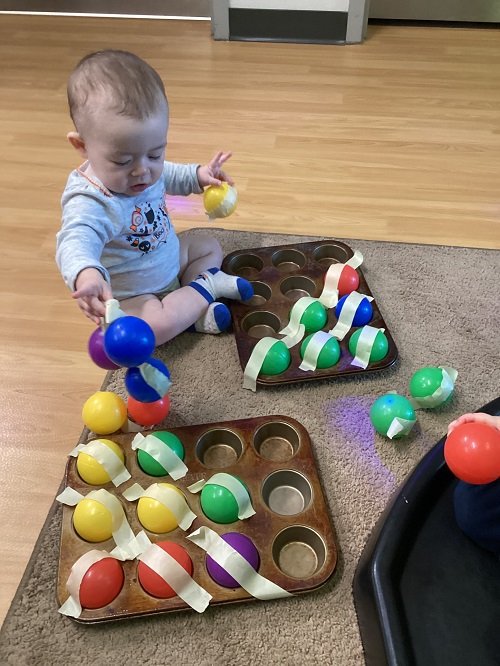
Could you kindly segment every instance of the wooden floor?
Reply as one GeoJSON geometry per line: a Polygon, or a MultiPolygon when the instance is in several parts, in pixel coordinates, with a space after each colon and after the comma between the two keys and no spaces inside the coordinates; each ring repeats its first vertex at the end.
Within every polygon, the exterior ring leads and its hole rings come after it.
{"type": "MultiPolygon", "coordinates": [[[[217,149],[232,150],[231,170],[240,194],[238,211],[219,226],[249,230],[331,235],[341,237],[500,248],[500,31],[490,30],[371,26],[366,43],[349,47],[212,42],[209,23],[111,19],[0,16],[0,172],[2,260],[0,264],[1,411],[0,478],[1,517],[0,620],[4,617],[63,474],[67,455],[81,432],[81,408],[87,397],[99,388],[105,375],[88,358],[85,345],[93,328],[71,300],[54,263],[55,234],[60,224],[60,195],[70,170],[80,162],[64,138],[71,127],[66,107],[65,81],[74,63],[88,51],[106,47],[131,49],[154,64],[165,80],[171,106],[168,158],[174,161],[207,161],[217,149]]],[[[178,230],[205,224],[200,198],[193,197],[171,204],[178,230]]]]}

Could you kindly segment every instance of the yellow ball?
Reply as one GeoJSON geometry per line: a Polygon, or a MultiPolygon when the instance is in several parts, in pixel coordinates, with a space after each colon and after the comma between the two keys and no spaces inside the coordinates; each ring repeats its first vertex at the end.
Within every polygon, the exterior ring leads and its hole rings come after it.
{"type": "Polygon", "coordinates": [[[96,500],[84,498],[76,505],[73,517],[73,524],[76,531],[82,539],[94,543],[104,541],[112,537],[112,516],[108,508],[96,500]]]}
{"type": "Polygon", "coordinates": [[[120,429],[127,420],[127,410],[124,400],[113,392],[105,391],[99,391],[92,395],[85,403],[82,410],[82,418],[85,425],[92,431],[99,435],[103,435],[110,434],[120,429]]]}
{"type": "Polygon", "coordinates": [[[229,216],[236,208],[238,196],[235,188],[225,182],[218,186],[211,186],[206,189],[203,196],[205,210],[209,219],[223,218],[229,216]]]}
{"type": "MultiPolygon", "coordinates": [[[[141,497],[138,502],[137,511],[139,520],[144,527],[149,531],[159,534],[170,532],[178,527],[178,522],[171,510],[160,502],[152,498],[146,497],[141,497]]],[[[161,483],[157,485],[171,488],[177,492],[185,500],[183,493],[172,484],[161,483]]]]}
{"type": "MultiPolygon", "coordinates": [[[[91,456],[83,451],[80,451],[77,458],[77,470],[83,480],[92,485],[104,485],[112,480],[102,465],[91,456]]],[[[112,441],[107,439],[100,439],[100,441],[107,446],[124,462],[124,455],[119,445],[112,441]]]]}

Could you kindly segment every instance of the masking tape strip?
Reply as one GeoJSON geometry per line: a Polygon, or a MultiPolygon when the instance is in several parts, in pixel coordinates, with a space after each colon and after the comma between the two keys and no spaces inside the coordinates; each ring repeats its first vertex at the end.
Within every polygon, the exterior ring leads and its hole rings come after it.
{"type": "Polygon", "coordinates": [[[240,584],[242,588],[258,599],[263,600],[292,597],[293,595],[256,572],[254,568],[247,562],[243,556],[227,543],[215,532],[206,526],[202,527],[186,537],[207,552],[209,556],[240,584]]]}
{"type": "Polygon", "coordinates": [[[407,420],[402,418],[397,417],[393,419],[393,420],[387,432],[387,436],[391,439],[396,435],[400,434],[407,435],[411,430],[413,426],[416,422],[416,419],[407,420]]]}
{"type": "Polygon", "coordinates": [[[337,264],[339,263],[330,265],[326,274],[324,287],[320,296],[319,300],[325,308],[331,308],[335,307],[338,301],[338,285],[340,277],[344,264],[337,264]]]}
{"type": "Polygon", "coordinates": [[[144,491],[139,484],[134,484],[121,494],[128,500],[133,501],[142,497],[147,497],[158,501],[171,511],[181,529],[185,530],[189,529],[192,523],[197,517],[190,509],[184,497],[172,488],[160,485],[157,483],[151,485],[144,491]]]}
{"type": "Polygon", "coordinates": [[[111,323],[117,319],[127,315],[124,311],[120,309],[119,305],[119,301],[116,299],[109,299],[105,304],[105,324],[109,325],[111,323]]]}
{"type": "Polygon", "coordinates": [[[223,473],[216,473],[207,482],[197,482],[187,488],[193,493],[199,492],[207,483],[218,485],[228,490],[234,497],[238,505],[238,518],[242,520],[250,517],[256,513],[252,506],[250,497],[246,489],[242,483],[229,474],[223,473]]]}
{"type": "Polygon", "coordinates": [[[364,298],[365,298],[372,302],[372,297],[354,291],[349,294],[344,302],[340,316],[335,326],[328,332],[341,341],[343,339],[352,326],[352,323],[358,307],[364,298]]]}
{"type": "Polygon", "coordinates": [[[413,398],[410,401],[413,406],[419,408],[433,408],[443,403],[450,396],[453,391],[458,372],[453,368],[445,366],[438,366],[442,371],[442,379],[441,384],[432,395],[428,396],[413,398]]]}
{"type": "Polygon", "coordinates": [[[140,552],[136,538],[127,520],[122,504],[115,496],[104,489],[100,489],[95,491],[91,491],[86,497],[94,500],[105,506],[111,514],[112,518],[112,535],[117,547],[109,553],[120,560],[130,560],[135,559],[140,552]]]}
{"type": "Polygon", "coordinates": [[[372,350],[376,337],[380,330],[382,333],[386,330],[382,328],[381,329],[367,325],[361,329],[355,351],[355,356],[351,364],[352,365],[365,369],[369,363],[372,350]]]}
{"type": "Polygon", "coordinates": [[[138,366],[141,375],[145,382],[157,392],[162,398],[166,395],[171,384],[170,379],[156,367],[149,363],[146,362],[138,366]]]}
{"type": "Polygon", "coordinates": [[[304,371],[312,371],[316,369],[319,356],[324,346],[333,336],[324,331],[318,331],[311,338],[306,348],[302,362],[298,368],[304,371]]]}
{"type": "Polygon", "coordinates": [[[283,335],[290,335],[295,336],[299,329],[300,321],[306,309],[313,303],[318,302],[318,299],[309,296],[305,296],[296,301],[291,310],[289,324],[283,329],[279,333],[283,335]]]}
{"type": "Polygon", "coordinates": [[[177,480],[185,476],[188,471],[187,467],[179,456],[166,444],[153,434],[147,435],[145,438],[142,434],[138,433],[134,438],[132,442],[132,450],[140,449],[146,452],[168,472],[172,479],[177,480]]]}
{"type": "Polygon", "coordinates": [[[305,327],[303,324],[299,324],[297,331],[294,335],[290,334],[286,336],[281,340],[287,348],[291,348],[297,344],[303,339],[305,332],[305,327]]]}
{"type": "Polygon", "coordinates": [[[137,424],[133,422],[129,419],[127,419],[126,423],[121,427],[121,431],[124,433],[130,433],[135,432],[135,433],[143,431],[147,429],[146,427],[139,424],[137,424]]]}
{"type": "Polygon", "coordinates": [[[80,493],[69,486],[64,489],[64,491],[57,496],[56,495],[56,500],[66,505],[71,506],[75,506],[80,500],[84,499],[84,495],[80,494],[80,493]]]}
{"type": "Polygon", "coordinates": [[[355,250],[354,254],[350,259],[345,262],[345,264],[350,266],[355,269],[356,269],[362,264],[364,259],[362,254],[359,250],[355,250]]]}
{"type": "Polygon", "coordinates": [[[277,338],[265,337],[259,340],[252,351],[251,355],[244,370],[243,389],[249,389],[255,392],[256,390],[256,380],[267,354],[272,347],[280,341],[277,338]]]}
{"type": "Polygon", "coordinates": [[[228,185],[226,193],[223,200],[213,209],[211,211],[207,211],[206,215],[209,220],[213,220],[217,218],[226,216],[235,204],[237,200],[237,193],[236,189],[232,186],[228,185]]]}
{"type": "Polygon", "coordinates": [[[70,596],[59,609],[59,613],[76,618],[80,616],[82,609],[79,598],[79,593],[82,580],[85,575],[91,566],[101,560],[112,556],[105,551],[101,551],[93,549],[81,556],[73,565],[69,576],[66,585],[67,590],[70,596]]]}
{"type": "Polygon", "coordinates": [[[157,545],[153,543],[149,548],[140,555],[138,559],[148,566],[157,574],[175,591],[178,596],[197,612],[202,613],[208,606],[212,596],[197,583],[173,557],[157,545]]]}
{"type": "Polygon", "coordinates": [[[69,455],[76,457],[79,452],[83,452],[94,458],[97,462],[101,464],[110,477],[114,485],[118,486],[131,478],[131,475],[126,468],[124,464],[114,451],[99,440],[95,440],[85,444],[79,444],[69,455]]]}

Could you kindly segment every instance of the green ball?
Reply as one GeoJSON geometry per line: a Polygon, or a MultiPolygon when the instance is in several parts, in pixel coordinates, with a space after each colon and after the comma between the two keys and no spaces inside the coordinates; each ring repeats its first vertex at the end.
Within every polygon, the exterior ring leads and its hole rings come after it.
{"type": "MultiPolygon", "coordinates": [[[[317,368],[322,369],[329,368],[335,365],[339,361],[341,353],[340,346],[336,338],[333,337],[327,341],[321,350],[317,362],[317,368]]],[[[304,358],[306,349],[310,341],[314,334],[312,334],[305,338],[301,345],[300,352],[301,357],[304,358]]]]}
{"type": "MultiPolygon", "coordinates": [[[[369,362],[376,362],[382,360],[387,355],[389,346],[387,337],[384,332],[380,331],[376,335],[370,355],[369,362]]],[[[349,341],[349,350],[352,355],[356,357],[356,348],[360,335],[364,328],[364,327],[355,331],[352,335],[349,341]]]]}
{"type": "Polygon", "coordinates": [[[301,318],[300,323],[304,325],[306,334],[314,333],[322,329],[326,325],[328,317],[325,307],[319,302],[314,302],[307,307],[303,313],[301,318]]]}
{"type": "MultiPolygon", "coordinates": [[[[168,471],[148,453],[139,448],[137,457],[140,468],[147,474],[157,477],[168,475],[168,471]]],[[[182,460],[184,460],[185,454],[184,447],[179,439],[173,434],[167,431],[159,431],[152,434],[167,446],[182,460]]]]}
{"type": "MultiPolygon", "coordinates": [[[[221,524],[233,523],[239,520],[238,515],[238,504],[233,494],[226,488],[218,484],[213,484],[209,482],[202,488],[200,499],[201,507],[206,517],[214,522],[221,524]]],[[[231,475],[235,479],[241,483],[249,495],[249,490],[245,483],[235,476],[231,475]]]]}
{"type": "MultiPolygon", "coordinates": [[[[378,398],[373,404],[370,411],[370,419],[376,431],[381,435],[386,436],[390,426],[395,418],[399,418],[407,420],[415,420],[415,412],[409,400],[398,394],[387,394],[378,398]]],[[[404,433],[399,433],[392,438],[395,439],[403,437],[404,433]]]]}
{"type": "MultiPolygon", "coordinates": [[[[416,372],[415,372],[410,381],[410,392],[413,398],[417,399],[421,398],[425,398],[432,395],[440,388],[443,378],[443,371],[441,368],[429,366],[422,368],[416,372]]],[[[453,395],[453,389],[449,396],[443,400],[432,406],[435,407],[446,404],[450,401],[453,395]]]]}
{"type": "Polygon", "coordinates": [[[276,375],[285,371],[289,366],[291,362],[291,357],[290,352],[284,343],[280,340],[271,347],[267,353],[261,368],[261,373],[267,375],[276,375]]]}

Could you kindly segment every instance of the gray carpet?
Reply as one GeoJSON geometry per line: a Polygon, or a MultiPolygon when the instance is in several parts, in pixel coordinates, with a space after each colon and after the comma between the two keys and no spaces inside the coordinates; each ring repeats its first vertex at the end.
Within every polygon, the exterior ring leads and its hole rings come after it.
{"type": "MultiPolygon", "coordinates": [[[[42,531],[20,587],[1,631],[0,664],[37,665],[121,666],[129,663],[191,665],[232,664],[236,665],[320,663],[344,666],[364,664],[362,649],[351,592],[354,570],[367,538],[393,492],[421,458],[445,433],[447,424],[459,414],[476,409],[499,395],[498,362],[500,351],[499,324],[499,252],[486,250],[345,240],[364,254],[364,274],[401,354],[395,366],[378,374],[269,388],[259,386],[256,393],[241,389],[242,377],[234,339],[229,333],[217,337],[185,333],[155,352],[170,367],[173,383],[170,393],[172,408],[164,427],[280,413],[293,416],[303,423],[311,435],[326,498],[337,533],[340,556],[336,573],[327,585],[315,592],[290,599],[211,608],[201,615],[191,611],[97,626],[81,626],[58,614],[55,594],[61,507],[54,506],[42,531]],[[375,435],[367,415],[374,398],[391,389],[407,395],[410,375],[424,365],[451,365],[459,371],[455,394],[450,404],[436,411],[418,411],[418,423],[408,438],[394,442],[375,435]]],[[[315,238],[212,230],[226,254],[237,249],[307,241],[315,238]]],[[[117,372],[108,387],[123,394],[123,377],[117,372]]],[[[206,233],[201,228],[187,233],[206,233]]]]}

